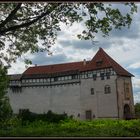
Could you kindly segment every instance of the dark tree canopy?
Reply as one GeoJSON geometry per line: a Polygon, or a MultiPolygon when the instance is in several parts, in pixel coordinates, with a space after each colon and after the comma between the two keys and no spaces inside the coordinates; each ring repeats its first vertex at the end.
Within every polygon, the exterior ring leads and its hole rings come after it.
{"type": "Polygon", "coordinates": [[[136,103],[135,106],[135,112],[136,118],[140,118],[140,103],[136,103]]]}
{"type": "MultiPolygon", "coordinates": [[[[72,25],[75,21],[79,23],[83,21],[86,28],[83,30],[82,34],[76,36],[81,39],[92,40],[96,35],[96,33],[101,32],[104,36],[108,35],[113,28],[120,29],[125,26],[130,26],[132,20],[132,16],[137,10],[137,6],[133,3],[123,3],[126,7],[130,7],[128,13],[122,14],[118,8],[114,9],[111,4],[105,3],[89,3],[91,2],[83,3],[53,3],[42,2],[38,3],[1,3],[0,6],[0,60],[9,64],[14,61],[23,54],[27,52],[35,53],[33,52],[43,51],[47,50],[49,53],[49,48],[54,45],[58,32],[61,31],[60,24],[72,25]],[[38,45],[38,41],[42,42],[41,46],[38,45]]],[[[27,64],[30,61],[26,60],[27,64]]]]}

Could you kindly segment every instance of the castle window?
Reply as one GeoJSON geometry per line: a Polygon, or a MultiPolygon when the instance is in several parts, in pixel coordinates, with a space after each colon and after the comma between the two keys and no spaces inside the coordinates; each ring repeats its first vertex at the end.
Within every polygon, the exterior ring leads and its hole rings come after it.
{"type": "Polygon", "coordinates": [[[77,79],[77,75],[72,75],[72,79],[77,79]]]}
{"type": "Polygon", "coordinates": [[[61,77],[58,77],[58,81],[61,81],[61,77]]]}
{"type": "Polygon", "coordinates": [[[103,61],[102,60],[98,60],[97,62],[96,60],[96,65],[97,67],[102,65],[103,61]]]}
{"type": "Polygon", "coordinates": [[[91,95],[94,95],[94,88],[91,88],[91,95]]]}
{"type": "Polygon", "coordinates": [[[11,88],[13,93],[18,93],[22,92],[22,89],[19,87],[13,87],[11,88]]]}
{"type": "Polygon", "coordinates": [[[68,79],[71,80],[73,78],[70,76],[68,76],[68,79]]]}
{"type": "Polygon", "coordinates": [[[104,73],[100,73],[101,80],[104,80],[104,73]]]}
{"type": "Polygon", "coordinates": [[[84,78],[84,74],[81,74],[81,78],[83,79],[84,78]]]}
{"type": "Polygon", "coordinates": [[[58,81],[58,77],[56,77],[55,76],[54,81],[58,81]]]}
{"type": "Polygon", "coordinates": [[[93,79],[96,80],[97,76],[97,74],[93,74],[93,79]]]}
{"type": "Polygon", "coordinates": [[[65,76],[65,80],[68,80],[68,76],[65,76]]]}
{"type": "Polygon", "coordinates": [[[36,79],[36,82],[39,82],[39,79],[36,79]]]}
{"type": "Polygon", "coordinates": [[[88,73],[88,77],[91,78],[92,78],[92,73],[90,73],[92,72],[88,73]]]}
{"type": "Polygon", "coordinates": [[[111,87],[108,85],[106,85],[104,89],[105,90],[105,94],[107,94],[111,93],[111,87]]]}
{"type": "Polygon", "coordinates": [[[110,79],[110,72],[107,72],[106,75],[107,79],[110,79]]]}
{"type": "Polygon", "coordinates": [[[85,73],[85,78],[88,78],[88,72],[85,73]]]}
{"type": "Polygon", "coordinates": [[[47,82],[50,82],[50,78],[49,79],[48,77],[47,82]]]}
{"type": "Polygon", "coordinates": [[[51,78],[51,82],[54,82],[54,78],[51,78]]]}

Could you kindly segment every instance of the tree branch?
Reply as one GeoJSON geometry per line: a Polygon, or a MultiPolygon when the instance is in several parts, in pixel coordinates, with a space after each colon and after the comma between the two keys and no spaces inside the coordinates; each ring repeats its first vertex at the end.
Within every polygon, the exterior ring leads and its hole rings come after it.
{"type": "Polygon", "coordinates": [[[11,11],[11,12],[5,20],[0,24],[0,28],[5,26],[8,22],[12,20],[12,19],[20,8],[22,4],[23,3],[21,3],[17,4],[17,5],[13,11],[11,11]]]}
{"type": "Polygon", "coordinates": [[[47,11],[41,14],[42,15],[35,17],[37,18],[33,20],[19,25],[17,25],[7,28],[0,30],[0,35],[2,35],[6,33],[7,32],[16,30],[21,28],[28,27],[39,20],[43,17],[50,14],[53,10],[54,11],[54,9],[61,5],[62,4],[58,4],[58,5],[54,7],[55,8],[51,11],[47,11]]]}

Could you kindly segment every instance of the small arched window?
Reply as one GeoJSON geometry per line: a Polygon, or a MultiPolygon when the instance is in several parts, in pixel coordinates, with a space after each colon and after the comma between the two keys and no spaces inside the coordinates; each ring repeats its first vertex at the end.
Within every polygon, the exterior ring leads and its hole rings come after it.
{"type": "Polygon", "coordinates": [[[111,93],[111,87],[108,85],[106,85],[104,89],[105,90],[105,94],[107,94],[111,93]]]}

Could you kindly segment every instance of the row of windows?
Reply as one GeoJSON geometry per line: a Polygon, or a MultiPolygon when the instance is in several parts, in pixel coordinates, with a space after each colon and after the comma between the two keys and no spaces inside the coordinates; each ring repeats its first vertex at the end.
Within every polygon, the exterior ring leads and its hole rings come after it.
{"type": "MultiPolygon", "coordinates": [[[[104,93],[107,94],[111,93],[111,87],[109,85],[105,85],[104,89],[104,93]]],[[[91,95],[94,95],[95,93],[94,88],[91,88],[91,95]]]]}
{"type": "Polygon", "coordinates": [[[24,80],[26,79],[22,80],[22,83],[41,83],[39,82],[43,83],[50,82],[63,81],[67,80],[78,79],[78,75],[74,75],[70,76],[58,77],[43,79],[28,79],[24,80]]]}
{"type": "MultiPolygon", "coordinates": [[[[99,75],[100,76],[102,81],[103,80],[104,80],[106,76],[106,79],[110,79],[110,75],[111,75],[115,74],[113,70],[111,68],[109,69],[99,70],[95,71],[83,72],[80,76],[82,79],[89,78],[93,78],[95,81],[99,75]]],[[[76,79],[78,79],[79,76],[78,75],[71,75],[69,76],[64,76],[52,78],[48,78],[32,79],[24,79],[23,78],[22,83],[44,83],[48,82],[49,83],[51,82],[62,81],[76,79]]],[[[12,83],[18,83],[18,81],[12,81],[12,83]]]]}
{"type": "Polygon", "coordinates": [[[13,93],[21,93],[22,92],[22,88],[18,87],[12,87],[11,89],[13,93]]]}
{"type": "MultiPolygon", "coordinates": [[[[47,83],[61,81],[70,80],[74,79],[78,79],[78,75],[75,75],[71,76],[59,77],[44,79],[25,79],[27,80],[23,79],[22,82],[23,83],[47,83]]],[[[97,78],[97,74],[89,74],[87,75],[81,75],[81,78],[85,79],[86,78],[93,78],[95,81],[97,78]]],[[[103,73],[100,74],[101,80],[105,80],[105,78],[106,76],[106,79],[110,79],[110,73],[106,73],[106,75],[103,73]]],[[[10,83],[19,83],[19,81],[13,81],[10,83]]]]}
{"type": "MultiPolygon", "coordinates": [[[[95,81],[97,78],[97,74],[85,74],[87,75],[82,75],[81,78],[93,78],[95,81]]],[[[100,73],[101,80],[105,80],[105,78],[106,76],[106,79],[110,79],[110,74],[111,76],[110,72],[106,73],[100,73]]]]}

